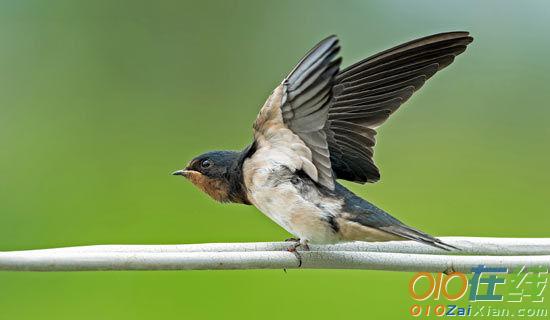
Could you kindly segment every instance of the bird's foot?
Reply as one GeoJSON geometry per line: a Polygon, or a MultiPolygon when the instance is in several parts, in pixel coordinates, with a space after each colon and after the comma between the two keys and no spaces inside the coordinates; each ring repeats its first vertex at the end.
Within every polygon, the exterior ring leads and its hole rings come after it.
{"type": "Polygon", "coordinates": [[[292,253],[297,257],[298,261],[298,267],[301,267],[302,265],[302,257],[300,253],[298,252],[297,248],[300,247],[305,251],[309,251],[310,249],[308,245],[307,240],[303,240],[298,239],[291,247],[287,249],[287,251],[292,253]]]}
{"type": "Polygon", "coordinates": [[[449,267],[445,270],[442,272],[446,275],[449,275],[456,272],[452,266],[449,267]]]}
{"type": "Polygon", "coordinates": [[[300,239],[298,238],[289,238],[287,239],[283,240],[286,242],[300,242],[300,239]]]}

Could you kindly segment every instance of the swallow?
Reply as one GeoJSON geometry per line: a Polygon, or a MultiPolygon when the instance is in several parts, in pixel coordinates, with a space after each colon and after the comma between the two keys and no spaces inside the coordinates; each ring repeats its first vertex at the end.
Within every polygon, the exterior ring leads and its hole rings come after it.
{"type": "Polygon", "coordinates": [[[191,160],[184,169],[173,172],[173,175],[183,176],[216,201],[253,205],[296,238],[295,244],[289,251],[294,251],[300,246],[307,251],[309,244],[329,244],[353,241],[374,241],[413,240],[445,250],[458,249],[426,233],[405,224],[380,208],[353,193],[336,180],[345,180],[362,184],[377,182],[381,176],[373,159],[376,130],[433,75],[453,62],[456,56],[464,52],[473,39],[468,32],[447,32],[416,39],[371,56],[342,70],[339,41],[335,35],[327,37],[310,50],[274,90],[261,109],[253,125],[253,142],[241,151],[214,151],[205,153],[191,160]]]}

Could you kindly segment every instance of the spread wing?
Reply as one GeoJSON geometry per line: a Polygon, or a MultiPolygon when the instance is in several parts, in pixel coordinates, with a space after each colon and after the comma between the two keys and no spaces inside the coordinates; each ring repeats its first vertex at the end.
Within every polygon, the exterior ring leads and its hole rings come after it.
{"type": "Polygon", "coordinates": [[[430,36],[411,41],[367,58],[341,71],[335,78],[333,89],[333,101],[328,113],[328,120],[325,131],[327,135],[331,163],[336,178],[362,183],[379,181],[380,176],[379,171],[373,161],[373,148],[375,144],[376,128],[382,124],[417,90],[433,75],[453,62],[455,57],[465,51],[466,47],[474,39],[466,32],[449,32],[430,36]]]}
{"type": "Polygon", "coordinates": [[[255,139],[259,144],[274,146],[280,148],[287,148],[287,153],[292,153],[299,163],[292,164],[297,169],[301,169],[315,181],[332,190],[334,189],[334,179],[325,127],[330,107],[333,99],[332,90],[334,79],[339,70],[341,59],[336,57],[339,51],[338,39],[334,36],[330,36],[311,49],[276,89],[262,108],[254,124],[255,139]]]}
{"type": "Polygon", "coordinates": [[[262,108],[254,124],[255,140],[261,145],[275,146],[299,159],[291,164],[296,169],[301,169],[315,181],[333,191],[335,178],[363,183],[379,181],[379,171],[373,161],[376,128],[385,122],[390,115],[431,77],[438,71],[452,63],[455,57],[465,51],[466,47],[473,39],[465,32],[450,32],[430,36],[408,42],[365,59],[339,72],[341,59],[336,57],[340,49],[336,36],[330,36],[311,49],[306,55],[275,90],[262,108]]]}

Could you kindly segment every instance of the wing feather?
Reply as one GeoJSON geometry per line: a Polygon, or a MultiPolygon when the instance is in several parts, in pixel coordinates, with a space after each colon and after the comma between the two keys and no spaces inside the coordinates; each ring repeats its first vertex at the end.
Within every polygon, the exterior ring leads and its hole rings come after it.
{"type": "Polygon", "coordinates": [[[382,52],[360,61],[339,72],[341,59],[338,55],[340,49],[336,35],[323,40],[307,53],[277,88],[260,111],[254,126],[256,140],[266,139],[268,145],[283,148],[294,159],[298,159],[295,169],[301,169],[320,184],[334,191],[336,178],[362,183],[379,181],[380,173],[373,160],[376,130],[381,125],[433,75],[453,62],[456,56],[465,51],[468,44],[473,40],[467,32],[449,32],[429,36],[411,41],[382,52]]]}
{"type": "Polygon", "coordinates": [[[367,58],[343,70],[336,76],[333,88],[333,102],[329,110],[326,131],[331,133],[327,135],[333,170],[336,178],[349,180],[361,183],[378,181],[380,177],[379,171],[373,160],[376,129],[381,125],[431,77],[438,71],[452,63],[457,55],[465,51],[468,44],[473,40],[467,32],[449,32],[434,35],[411,41],[367,58]]]}
{"type": "Polygon", "coordinates": [[[263,134],[263,138],[271,139],[269,143],[274,147],[285,148],[285,144],[291,144],[296,137],[301,141],[300,145],[306,148],[306,152],[302,148],[286,149],[291,159],[299,159],[296,169],[301,169],[315,181],[332,190],[334,189],[334,178],[325,128],[327,122],[329,109],[333,101],[332,89],[334,81],[334,77],[338,74],[341,61],[337,56],[339,50],[338,39],[334,36],[330,36],[322,41],[305,55],[305,56],[283,81],[261,110],[254,126],[256,132],[255,136],[268,131],[277,131],[281,134],[273,133],[269,135],[263,134]],[[290,130],[294,134],[288,135],[282,134],[286,130],[290,130]],[[279,139],[282,135],[285,139],[279,139]]]}

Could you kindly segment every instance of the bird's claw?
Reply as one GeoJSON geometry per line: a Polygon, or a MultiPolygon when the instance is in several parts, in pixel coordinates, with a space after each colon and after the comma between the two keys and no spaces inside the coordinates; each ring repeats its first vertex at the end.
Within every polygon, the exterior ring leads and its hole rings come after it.
{"type": "Polygon", "coordinates": [[[293,246],[293,247],[287,249],[287,251],[293,253],[296,257],[298,260],[298,267],[301,267],[302,263],[302,258],[300,254],[297,250],[296,247],[293,246]]]}
{"type": "Polygon", "coordinates": [[[456,272],[452,266],[449,267],[442,272],[446,275],[449,275],[455,272],[456,272]]]}
{"type": "Polygon", "coordinates": [[[297,239],[292,238],[292,240],[288,239],[286,240],[289,241],[295,241],[295,242],[291,247],[287,249],[287,251],[293,253],[296,257],[298,260],[298,267],[302,267],[302,257],[300,253],[298,252],[297,248],[300,247],[305,251],[309,251],[310,249],[307,243],[307,241],[302,241],[299,239],[295,240],[297,239]]]}

